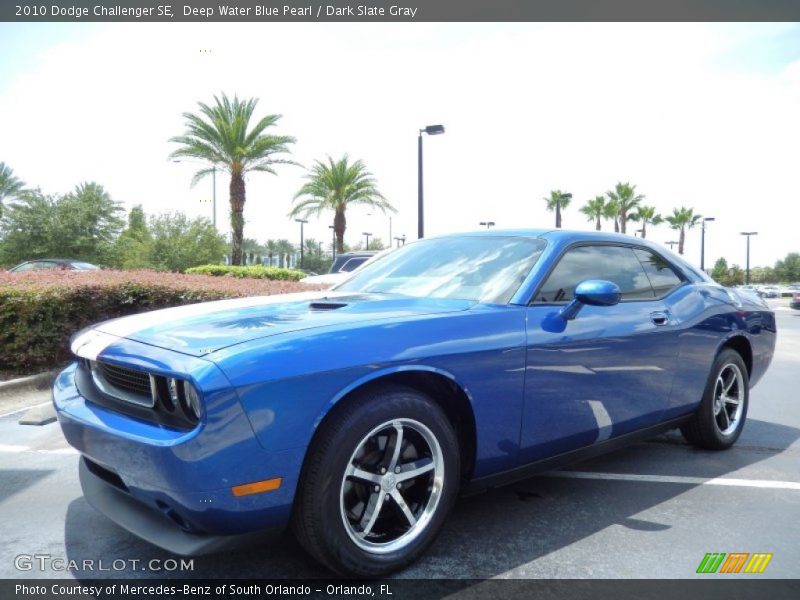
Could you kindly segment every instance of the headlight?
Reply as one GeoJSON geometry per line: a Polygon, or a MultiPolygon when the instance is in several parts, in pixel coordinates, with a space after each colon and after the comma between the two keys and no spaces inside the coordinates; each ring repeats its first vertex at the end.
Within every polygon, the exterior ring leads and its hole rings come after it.
{"type": "Polygon", "coordinates": [[[199,420],[201,416],[201,401],[198,393],[191,383],[187,382],[183,382],[184,394],[184,409],[188,417],[199,420]]]}
{"type": "Polygon", "coordinates": [[[167,378],[167,386],[168,392],[166,395],[165,400],[168,404],[167,408],[170,410],[174,410],[175,407],[177,407],[180,401],[179,387],[179,383],[176,379],[172,378],[167,378]]]}

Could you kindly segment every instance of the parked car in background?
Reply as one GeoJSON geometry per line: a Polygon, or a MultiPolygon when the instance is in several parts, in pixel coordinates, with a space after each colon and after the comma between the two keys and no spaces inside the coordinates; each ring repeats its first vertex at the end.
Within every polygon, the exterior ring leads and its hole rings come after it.
{"type": "Polygon", "coordinates": [[[83,261],[72,259],[35,259],[37,260],[26,261],[8,270],[11,272],[24,272],[48,270],[61,270],[86,271],[99,270],[100,267],[83,261]]]}
{"type": "Polygon", "coordinates": [[[780,297],[781,294],[779,286],[769,285],[761,287],[760,295],[765,298],[775,298],[780,297]]]}
{"type": "Polygon", "coordinates": [[[290,526],[304,548],[328,568],[347,576],[380,577],[409,565],[433,543],[460,492],[491,488],[609,451],[678,426],[693,445],[714,451],[732,447],[742,431],[748,411],[749,392],[769,368],[776,341],[776,316],[761,298],[722,287],[659,244],[621,234],[559,230],[473,232],[419,240],[373,258],[333,290],[227,300],[161,310],[107,321],[81,331],[70,344],[76,360],[55,379],[52,397],[65,439],[80,452],[79,475],[86,502],[131,532],[175,554],[203,554],[290,526]]]}
{"type": "Polygon", "coordinates": [[[343,253],[337,256],[332,265],[328,273],[320,275],[314,275],[306,277],[299,281],[302,283],[333,286],[343,282],[354,271],[377,255],[379,251],[358,251],[354,252],[343,253]]]}
{"type": "Polygon", "coordinates": [[[793,309],[800,309],[800,292],[796,292],[793,296],[790,302],[790,307],[793,309]]]}

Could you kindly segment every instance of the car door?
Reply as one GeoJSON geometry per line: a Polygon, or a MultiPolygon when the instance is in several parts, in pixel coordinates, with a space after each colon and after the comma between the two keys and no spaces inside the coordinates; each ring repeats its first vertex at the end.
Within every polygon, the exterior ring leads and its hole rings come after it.
{"type": "Polygon", "coordinates": [[[595,243],[575,245],[565,251],[538,289],[527,311],[527,342],[524,411],[521,438],[521,461],[530,462],[593,444],[659,422],[668,404],[679,346],[677,331],[671,322],[670,311],[662,298],[669,292],[663,289],[669,277],[664,274],[657,294],[648,275],[648,270],[667,268],[673,279],[673,288],[684,284],[683,278],[666,263],[654,266],[648,256],[657,256],[648,250],[621,245],[595,243]],[[622,301],[614,306],[584,306],[575,319],[564,322],[563,331],[548,325],[560,309],[570,301],[576,284],[589,279],[610,280],[620,286],[622,301]]]}

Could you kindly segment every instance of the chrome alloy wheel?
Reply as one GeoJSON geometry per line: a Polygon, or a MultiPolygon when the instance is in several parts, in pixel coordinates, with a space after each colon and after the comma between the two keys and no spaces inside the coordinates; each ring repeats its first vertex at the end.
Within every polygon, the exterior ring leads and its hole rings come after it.
{"type": "Polygon", "coordinates": [[[737,365],[728,363],[721,370],[715,383],[713,408],[715,422],[721,434],[728,435],[734,432],[738,427],[742,414],[745,391],[744,386],[744,379],[742,373],[737,365]]]}
{"type": "Polygon", "coordinates": [[[429,428],[415,420],[402,418],[388,421],[374,428],[360,441],[350,459],[342,479],[340,495],[340,511],[348,536],[359,548],[370,553],[385,554],[405,548],[422,534],[435,512],[441,497],[444,478],[444,461],[439,442],[429,428]]]}

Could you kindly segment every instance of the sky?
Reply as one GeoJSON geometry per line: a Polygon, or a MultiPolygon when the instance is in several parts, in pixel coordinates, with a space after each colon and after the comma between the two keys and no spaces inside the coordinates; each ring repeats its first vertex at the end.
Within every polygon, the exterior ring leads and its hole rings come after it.
{"type": "MultiPolygon", "coordinates": [[[[551,227],[555,221],[542,199],[554,188],[573,193],[573,203],[563,212],[564,228],[593,229],[578,207],[626,180],[663,214],[684,205],[715,219],[706,232],[706,267],[722,255],[732,264],[745,265],[745,241],[740,231],[759,231],[751,246],[751,265],[770,265],[800,246],[800,24],[398,24],[280,23],[2,24],[0,31],[0,156],[24,182],[51,194],[65,193],[82,181],[97,181],[128,208],[140,203],[148,214],[174,210],[211,218],[211,178],[189,187],[196,165],[170,162],[170,137],[184,133],[183,115],[222,92],[260,99],[255,115],[282,114],[274,133],[296,136],[291,158],[306,167],[328,156],[362,159],[397,212],[391,219],[392,236],[416,237],[417,133],[425,124],[445,124],[446,134],[424,138],[426,236],[475,229],[480,221],[494,220],[498,228],[551,227]]],[[[299,241],[299,226],[286,216],[305,173],[304,167],[283,165],[276,176],[259,173],[248,175],[245,235],[263,242],[271,237],[299,241]]],[[[390,216],[362,207],[348,210],[346,242],[356,245],[367,231],[388,241],[390,216]]],[[[333,214],[325,214],[306,225],[305,235],[328,243],[333,214]]],[[[227,232],[227,179],[217,176],[217,226],[227,232]]],[[[700,264],[700,230],[689,231],[685,255],[692,263],[700,264]]],[[[677,239],[677,233],[661,225],[647,231],[657,243],[677,239]]]]}

